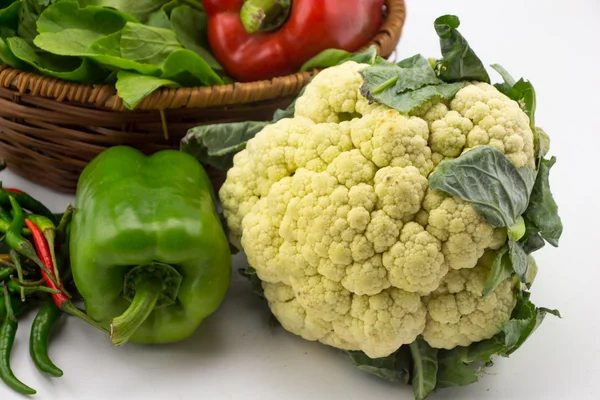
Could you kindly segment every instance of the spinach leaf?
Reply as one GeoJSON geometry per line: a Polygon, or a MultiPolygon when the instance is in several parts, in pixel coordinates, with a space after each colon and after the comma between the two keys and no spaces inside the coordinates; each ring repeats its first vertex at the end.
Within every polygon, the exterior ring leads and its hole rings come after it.
{"type": "Polygon", "coordinates": [[[435,98],[440,98],[446,100],[451,99],[467,82],[446,83],[437,78],[435,72],[428,61],[419,54],[395,64],[384,61],[359,71],[364,81],[360,90],[362,95],[372,102],[380,103],[404,113],[408,113],[428,102],[435,98]]]}
{"type": "Polygon", "coordinates": [[[207,62],[195,53],[189,50],[181,49],[170,54],[165,61],[163,65],[163,69],[162,78],[172,80],[177,82],[183,86],[199,86],[204,85],[208,86],[222,84],[222,80],[207,63],[207,62]]]}
{"type": "Polygon", "coordinates": [[[542,237],[556,248],[563,230],[562,220],[558,214],[558,207],[551,193],[549,182],[549,174],[551,167],[556,163],[556,158],[552,157],[550,160],[542,159],[540,163],[536,181],[532,191],[530,204],[525,213],[526,218],[538,227],[542,237]]]}
{"type": "Polygon", "coordinates": [[[201,57],[211,68],[221,70],[222,68],[210,50],[210,46],[207,39],[208,35],[207,31],[208,19],[207,15],[203,12],[195,9],[187,5],[183,5],[172,9],[170,17],[170,26],[183,46],[185,48],[193,51],[201,57]]]}
{"type": "Polygon", "coordinates": [[[150,14],[159,9],[170,0],[94,0],[79,0],[79,2],[82,7],[89,6],[98,6],[112,8],[131,15],[141,22],[145,22],[150,14]]]}
{"type": "Polygon", "coordinates": [[[21,10],[22,4],[21,0],[10,0],[4,4],[0,3],[0,26],[16,31],[18,27],[19,15],[21,10]]]}
{"type": "Polygon", "coordinates": [[[121,34],[121,53],[124,58],[141,63],[152,64],[159,66],[163,64],[169,55],[175,51],[183,48],[172,30],[152,27],[134,23],[127,23],[124,27],[121,34]]]}
{"type": "Polygon", "coordinates": [[[245,148],[248,140],[252,138],[266,126],[268,122],[247,121],[247,122],[228,123],[200,126],[191,129],[181,141],[181,151],[185,152],[192,155],[202,163],[210,165],[218,169],[226,170],[232,167],[234,155],[245,148]]]}
{"type": "Polygon", "coordinates": [[[147,96],[159,88],[164,87],[179,87],[177,83],[170,80],[160,78],[151,76],[146,76],[132,72],[120,71],[117,75],[116,89],[118,94],[122,99],[125,106],[129,109],[133,109],[147,96]]]}
{"type": "Polygon", "coordinates": [[[443,56],[438,65],[438,74],[441,79],[446,82],[467,81],[472,80],[490,83],[490,79],[483,64],[473,51],[464,37],[457,30],[460,24],[459,17],[452,15],[444,15],[435,20],[434,25],[436,32],[440,39],[441,52],[443,56]]]}
{"type": "Polygon", "coordinates": [[[532,130],[535,130],[535,116],[534,118],[536,107],[536,94],[532,84],[524,79],[520,79],[517,83],[514,79],[500,64],[493,64],[492,66],[502,77],[505,82],[493,85],[501,92],[518,103],[521,108],[528,116],[532,130]]]}
{"type": "Polygon", "coordinates": [[[377,57],[377,52],[376,47],[373,45],[362,51],[353,53],[352,53],[339,49],[326,49],[304,63],[300,69],[300,72],[310,71],[316,68],[325,68],[337,65],[343,64],[344,62],[353,61],[360,64],[363,63],[371,65],[375,64],[375,61],[377,57]]]}
{"type": "Polygon", "coordinates": [[[484,297],[488,296],[491,292],[497,288],[499,284],[512,276],[514,272],[512,264],[508,255],[508,246],[504,245],[501,249],[497,250],[485,282],[483,292],[484,297]]]}
{"type": "Polygon", "coordinates": [[[401,383],[408,384],[410,381],[412,358],[409,346],[403,346],[394,353],[386,357],[373,359],[368,357],[363,351],[346,351],[357,368],[363,371],[394,383],[401,383]]]}
{"type": "Polygon", "coordinates": [[[453,160],[443,161],[436,170],[429,177],[429,186],[433,189],[441,190],[469,202],[487,222],[494,226],[510,228],[514,226],[529,204],[530,191],[533,186],[534,173],[525,173],[518,170],[502,152],[490,146],[478,146],[453,160]]]}
{"type": "Polygon", "coordinates": [[[426,341],[419,337],[409,346],[411,351],[413,361],[412,382],[415,400],[420,400],[425,399],[436,386],[436,379],[438,367],[438,361],[437,356],[438,350],[429,346],[426,341]]]}
{"type": "Polygon", "coordinates": [[[92,43],[114,33],[121,31],[127,22],[132,21],[130,17],[118,11],[94,6],[79,9],[77,3],[65,2],[58,2],[45,10],[40,16],[37,22],[37,26],[40,33],[33,41],[36,46],[53,54],[68,56],[78,56],[86,53],[92,43]]]}
{"type": "Polygon", "coordinates": [[[75,57],[66,57],[55,55],[48,53],[38,52],[23,39],[19,37],[12,37],[7,40],[9,48],[15,57],[35,68],[42,74],[64,80],[85,83],[93,83],[103,80],[108,74],[96,66],[88,60],[75,57]]]}
{"type": "Polygon", "coordinates": [[[33,45],[33,41],[38,33],[36,23],[37,20],[42,11],[49,5],[55,2],[54,0],[39,1],[35,0],[23,0],[19,15],[19,21],[17,29],[17,35],[21,38],[25,40],[28,44],[33,45]]]}
{"type": "Polygon", "coordinates": [[[160,76],[162,72],[161,68],[155,65],[139,63],[135,61],[128,60],[122,57],[120,48],[121,32],[119,31],[101,38],[91,43],[86,52],[78,55],[87,57],[93,60],[105,68],[112,70],[124,70],[133,71],[143,75],[154,76],[160,76]]]}
{"type": "Polygon", "coordinates": [[[0,64],[4,64],[20,70],[28,70],[30,69],[29,65],[18,58],[13,54],[8,45],[3,38],[0,38],[0,64]]]}

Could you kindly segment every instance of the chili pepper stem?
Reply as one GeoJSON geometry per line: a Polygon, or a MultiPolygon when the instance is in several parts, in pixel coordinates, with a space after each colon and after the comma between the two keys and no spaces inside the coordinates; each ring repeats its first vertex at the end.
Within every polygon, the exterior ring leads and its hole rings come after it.
{"type": "MultiPolygon", "coordinates": [[[[10,249],[10,257],[17,271],[17,276],[19,281],[22,282],[23,280],[23,272],[20,260],[20,256],[14,249],[10,249]]],[[[20,297],[22,302],[25,302],[25,289],[22,287],[20,287],[20,297]]]]}
{"type": "Polygon", "coordinates": [[[86,322],[96,328],[107,334],[110,334],[109,330],[89,317],[89,316],[82,311],[76,307],[70,301],[66,301],[61,304],[59,308],[64,312],[70,315],[78,318],[86,322]]]}
{"type": "Polygon", "coordinates": [[[120,346],[125,344],[148,317],[154,309],[163,291],[163,282],[157,278],[148,276],[144,279],[139,279],[136,285],[136,290],[135,295],[128,309],[120,316],[114,319],[111,324],[110,336],[112,343],[116,346],[120,346]]]}
{"type": "Polygon", "coordinates": [[[281,27],[289,15],[291,8],[291,0],[246,0],[243,5],[240,12],[240,17],[243,25],[247,33],[251,34],[255,33],[275,30],[281,27]]]}

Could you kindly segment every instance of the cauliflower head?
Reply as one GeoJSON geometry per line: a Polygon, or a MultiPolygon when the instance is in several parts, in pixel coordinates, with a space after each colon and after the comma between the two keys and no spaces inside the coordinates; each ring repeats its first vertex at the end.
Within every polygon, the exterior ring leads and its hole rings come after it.
{"type": "Polygon", "coordinates": [[[489,338],[499,331],[498,324],[508,319],[515,304],[514,283],[508,279],[482,300],[483,284],[491,263],[481,261],[486,250],[500,248],[506,241],[506,233],[487,224],[469,204],[457,198],[428,188],[427,178],[442,160],[452,159],[477,146],[490,145],[503,152],[516,167],[534,166],[533,134],[527,117],[516,103],[485,82],[468,84],[447,102],[433,102],[410,116],[368,100],[359,93],[363,80],[359,72],[368,65],[347,62],[320,72],[296,101],[295,116],[264,127],[238,155],[219,193],[233,243],[242,248],[261,281],[272,312],[289,332],[342,349],[363,351],[371,358],[385,357],[421,335],[432,347],[449,349],[489,338]]]}

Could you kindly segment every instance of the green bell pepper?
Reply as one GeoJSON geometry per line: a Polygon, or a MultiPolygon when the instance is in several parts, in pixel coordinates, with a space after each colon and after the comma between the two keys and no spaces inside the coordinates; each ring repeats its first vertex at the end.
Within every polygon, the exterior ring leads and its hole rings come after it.
{"type": "Polygon", "coordinates": [[[215,312],[223,300],[231,280],[231,253],[216,207],[216,196],[206,173],[198,161],[187,154],[173,150],[163,150],[149,157],[130,147],[116,146],[106,150],[94,159],[83,171],[78,181],[73,218],[70,228],[69,249],[74,282],[84,300],[86,311],[92,319],[111,329],[111,341],[118,346],[128,341],[149,344],[176,342],[185,339],[195,332],[206,317],[215,312]]]}

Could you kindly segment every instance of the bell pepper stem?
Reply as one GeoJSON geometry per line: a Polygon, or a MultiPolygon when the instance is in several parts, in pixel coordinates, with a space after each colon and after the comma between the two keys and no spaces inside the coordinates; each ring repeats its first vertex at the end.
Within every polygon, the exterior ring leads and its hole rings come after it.
{"type": "Polygon", "coordinates": [[[247,33],[251,34],[259,32],[266,32],[278,29],[286,22],[291,10],[291,0],[246,0],[243,5],[240,12],[240,17],[243,25],[247,33]]]}
{"type": "Polygon", "coordinates": [[[112,343],[116,346],[120,346],[125,344],[148,317],[154,309],[163,291],[163,283],[160,279],[150,276],[146,276],[136,282],[136,290],[135,295],[129,307],[123,314],[112,321],[110,334],[112,343]]]}

